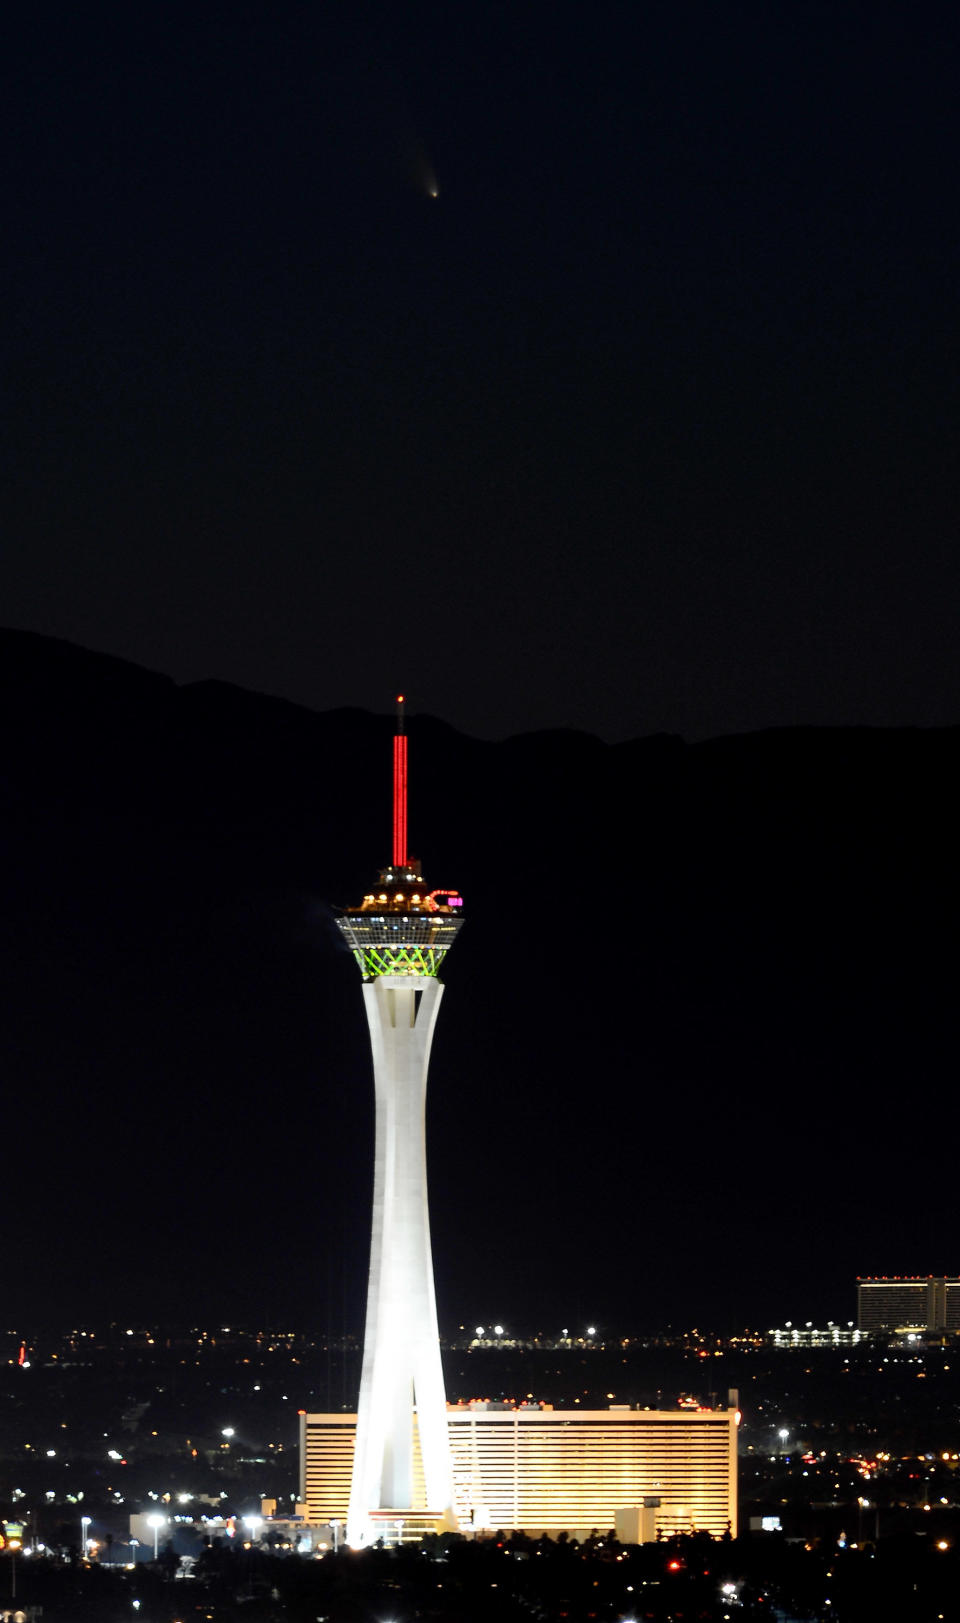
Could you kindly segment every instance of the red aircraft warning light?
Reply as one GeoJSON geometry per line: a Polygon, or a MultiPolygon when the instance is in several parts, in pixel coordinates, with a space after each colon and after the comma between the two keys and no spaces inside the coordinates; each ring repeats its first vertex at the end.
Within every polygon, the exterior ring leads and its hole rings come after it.
{"type": "Polygon", "coordinates": [[[407,867],[407,739],[405,733],[404,710],[404,697],[401,693],[397,698],[397,723],[393,743],[393,831],[392,860],[395,870],[407,867]]]}

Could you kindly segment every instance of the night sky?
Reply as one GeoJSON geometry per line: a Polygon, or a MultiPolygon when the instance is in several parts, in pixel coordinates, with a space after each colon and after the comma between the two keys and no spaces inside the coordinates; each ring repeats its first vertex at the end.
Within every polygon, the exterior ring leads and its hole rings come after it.
{"type": "Polygon", "coordinates": [[[958,20],[955,7],[846,4],[510,4],[21,6],[3,38],[5,450],[0,620],[133,659],[184,682],[212,675],[321,709],[348,704],[381,710],[399,684],[427,711],[485,738],[568,724],[613,740],[670,729],[693,739],[778,724],[948,724],[958,720],[957,561],[958,20]]]}
{"type": "Polygon", "coordinates": [[[16,1311],[288,1312],[356,1327],[366,1273],[372,1094],[357,972],[331,945],[330,905],[355,901],[387,855],[389,704],[400,687],[410,695],[416,762],[412,839],[435,881],[463,887],[469,927],[452,958],[431,1086],[431,1194],[443,1314],[621,1317],[644,1327],[701,1313],[850,1316],[856,1271],[955,1269],[953,1185],[907,1198],[876,1183],[894,1145],[922,1173],[954,1103],[956,741],[947,733],[728,735],[768,728],[952,728],[960,721],[957,531],[959,28],[956,7],[762,3],[191,6],[21,7],[3,41],[4,212],[0,624],[137,662],[181,687],[15,636],[1,640],[6,696],[0,949],[9,1007],[0,1024],[6,1108],[23,1147],[5,1174],[18,1225],[16,1311]],[[297,703],[301,710],[194,684],[209,678],[297,703]],[[66,1245],[94,1202],[84,1269],[66,1245]]]}

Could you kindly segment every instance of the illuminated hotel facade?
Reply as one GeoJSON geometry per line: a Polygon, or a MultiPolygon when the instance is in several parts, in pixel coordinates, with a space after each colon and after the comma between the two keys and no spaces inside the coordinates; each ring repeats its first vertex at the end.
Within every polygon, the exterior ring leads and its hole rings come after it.
{"type": "MultiPolygon", "coordinates": [[[[717,1537],[737,1534],[737,1408],[656,1410],[621,1408],[587,1411],[478,1403],[446,1409],[455,1514],[461,1532],[523,1531],[532,1536],[565,1532],[575,1537],[620,1528],[624,1542],[701,1530],[717,1537]],[[646,1504],[646,1534],[637,1530],[646,1504]]],[[[347,1414],[300,1414],[300,1495],[304,1516],[313,1525],[342,1521],[347,1515],[357,1417],[347,1414]]],[[[381,1518],[380,1531],[388,1541],[404,1537],[404,1524],[417,1535],[428,1499],[416,1427],[408,1413],[413,1449],[413,1491],[410,1517],[381,1518]]]]}
{"type": "Polygon", "coordinates": [[[461,925],[457,891],[426,889],[419,867],[407,854],[407,748],[401,696],[393,745],[393,860],[358,907],[345,910],[337,921],[362,973],[364,1002],[373,1057],[376,1115],[373,1215],[362,1373],[352,1456],[349,1507],[345,1506],[348,1542],[360,1546],[378,1538],[381,1525],[410,1517],[417,1503],[425,1525],[455,1526],[453,1485],[437,1319],[428,1210],[425,1138],[425,1099],[431,1043],[443,990],[437,972],[461,925]],[[419,1483],[415,1483],[413,1418],[416,1413],[419,1483]]]}
{"type": "Polygon", "coordinates": [[[901,1329],[932,1331],[960,1329],[960,1278],[943,1276],[862,1276],[857,1281],[858,1303],[858,1328],[865,1332],[901,1329]]]}

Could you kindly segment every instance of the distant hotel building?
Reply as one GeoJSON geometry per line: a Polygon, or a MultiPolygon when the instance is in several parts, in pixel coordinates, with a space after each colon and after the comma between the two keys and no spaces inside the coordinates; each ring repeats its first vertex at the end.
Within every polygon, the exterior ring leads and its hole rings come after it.
{"type": "Polygon", "coordinates": [[[858,1277],[858,1328],[865,1332],[900,1329],[933,1331],[960,1330],[960,1277],[932,1276],[906,1276],[872,1277],[858,1277]]]}
{"type": "MultiPolygon", "coordinates": [[[[589,1411],[477,1403],[447,1408],[447,1419],[457,1521],[461,1532],[523,1531],[531,1535],[567,1533],[579,1537],[620,1527],[624,1541],[703,1530],[715,1537],[737,1533],[737,1411],[734,1403],[727,1409],[636,1410],[628,1407],[589,1411]]],[[[304,1516],[312,1525],[345,1521],[349,1501],[356,1423],[353,1414],[300,1414],[300,1497],[304,1516]]],[[[387,1541],[421,1535],[431,1521],[426,1505],[416,1421],[412,1414],[414,1481],[411,1510],[383,1515],[381,1531],[387,1541]]]]}

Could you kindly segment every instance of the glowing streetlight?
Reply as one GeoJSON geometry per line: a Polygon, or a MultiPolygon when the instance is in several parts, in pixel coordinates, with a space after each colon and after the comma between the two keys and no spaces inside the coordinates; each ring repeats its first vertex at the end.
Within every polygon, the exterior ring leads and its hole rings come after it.
{"type": "Polygon", "coordinates": [[[86,1515],[81,1517],[82,1543],[82,1555],[85,1560],[88,1554],[88,1531],[91,1524],[92,1518],[86,1515]]]}
{"type": "Polygon", "coordinates": [[[262,1516],[254,1515],[248,1515],[243,1518],[244,1524],[249,1531],[251,1542],[255,1542],[263,1522],[262,1516]]]}
{"type": "Polygon", "coordinates": [[[154,1537],[154,1560],[158,1560],[158,1540],[160,1527],[165,1524],[165,1518],[161,1515],[157,1514],[153,1514],[147,1517],[148,1525],[153,1529],[154,1537]]]}

